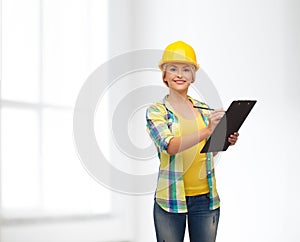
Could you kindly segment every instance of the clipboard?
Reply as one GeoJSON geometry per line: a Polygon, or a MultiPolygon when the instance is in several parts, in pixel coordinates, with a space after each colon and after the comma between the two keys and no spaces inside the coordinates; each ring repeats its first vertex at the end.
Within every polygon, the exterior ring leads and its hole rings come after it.
{"type": "Polygon", "coordinates": [[[228,137],[235,132],[237,132],[240,128],[253,108],[257,101],[255,100],[237,100],[232,102],[210,137],[208,139],[206,143],[200,152],[201,153],[213,152],[226,151],[230,145],[228,141],[228,137]]]}

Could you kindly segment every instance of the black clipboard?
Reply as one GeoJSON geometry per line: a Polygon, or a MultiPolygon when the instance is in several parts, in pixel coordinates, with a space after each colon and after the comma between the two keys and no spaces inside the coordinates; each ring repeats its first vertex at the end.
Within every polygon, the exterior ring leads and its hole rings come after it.
{"type": "Polygon", "coordinates": [[[233,133],[238,131],[256,103],[256,100],[236,100],[238,101],[233,101],[227,110],[212,134],[208,139],[206,143],[202,149],[200,153],[226,151],[230,145],[228,141],[228,137],[233,133]]]}

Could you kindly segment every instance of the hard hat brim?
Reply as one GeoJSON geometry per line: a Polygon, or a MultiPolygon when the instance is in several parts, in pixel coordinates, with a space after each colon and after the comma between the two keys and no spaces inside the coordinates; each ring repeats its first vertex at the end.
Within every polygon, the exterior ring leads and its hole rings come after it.
{"type": "Polygon", "coordinates": [[[195,67],[195,71],[199,71],[197,70],[201,67],[200,66],[199,64],[195,64],[194,62],[190,62],[181,60],[173,60],[171,61],[162,61],[164,62],[160,61],[158,64],[158,66],[161,71],[163,71],[163,65],[169,63],[181,63],[193,65],[195,67]]]}

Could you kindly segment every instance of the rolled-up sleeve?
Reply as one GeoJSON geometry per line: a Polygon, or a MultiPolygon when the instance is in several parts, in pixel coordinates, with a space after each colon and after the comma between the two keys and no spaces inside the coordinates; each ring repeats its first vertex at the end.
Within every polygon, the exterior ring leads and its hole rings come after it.
{"type": "Polygon", "coordinates": [[[168,146],[170,141],[174,136],[171,131],[168,125],[168,119],[167,121],[166,116],[156,105],[152,105],[147,108],[146,115],[146,124],[147,130],[151,138],[154,142],[159,152],[162,152],[167,153],[168,146]]]}

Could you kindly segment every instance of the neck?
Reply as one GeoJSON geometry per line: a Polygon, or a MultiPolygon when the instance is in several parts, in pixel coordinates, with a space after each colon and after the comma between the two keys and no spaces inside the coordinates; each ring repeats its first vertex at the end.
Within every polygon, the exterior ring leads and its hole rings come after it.
{"type": "Polygon", "coordinates": [[[187,91],[183,92],[178,92],[174,90],[170,89],[169,92],[169,99],[168,97],[169,101],[170,101],[174,103],[179,103],[183,101],[187,101],[188,99],[187,91]]]}

